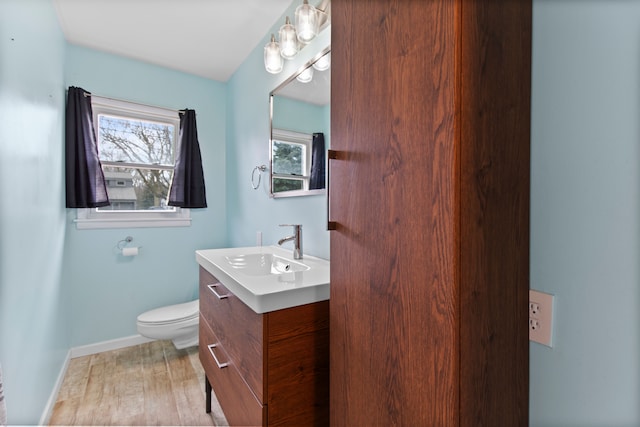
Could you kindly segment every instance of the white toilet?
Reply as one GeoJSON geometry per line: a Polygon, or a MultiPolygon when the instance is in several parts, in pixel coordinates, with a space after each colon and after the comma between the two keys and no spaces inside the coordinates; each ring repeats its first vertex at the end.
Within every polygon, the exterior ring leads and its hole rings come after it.
{"type": "Polygon", "coordinates": [[[137,329],[139,334],[146,337],[156,339],[171,339],[174,345],[178,350],[192,346],[198,345],[199,304],[199,300],[194,300],[189,302],[162,307],[145,312],[141,314],[137,317],[137,329]]]}

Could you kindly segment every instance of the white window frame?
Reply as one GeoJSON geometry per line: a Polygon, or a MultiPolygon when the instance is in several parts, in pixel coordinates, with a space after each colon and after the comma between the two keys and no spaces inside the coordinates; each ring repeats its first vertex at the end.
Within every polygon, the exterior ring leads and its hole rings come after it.
{"type": "Polygon", "coordinates": [[[270,186],[273,190],[273,179],[277,178],[293,180],[299,180],[303,182],[303,188],[299,190],[284,191],[275,193],[271,190],[272,197],[276,198],[281,197],[290,197],[294,195],[309,193],[311,164],[312,162],[312,149],[313,135],[310,134],[274,128],[272,131],[272,143],[270,155],[270,161],[273,166],[273,144],[276,142],[305,145],[304,175],[296,175],[272,173],[270,186]]]}
{"type": "MultiPolygon", "coordinates": [[[[136,228],[149,227],[182,227],[191,225],[190,209],[176,207],[172,210],[118,211],[99,210],[95,208],[81,208],[77,209],[76,225],[78,229],[136,228]]],[[[178,111],[91,95],[94,125],[94,129],[98,132],[98,118],[100,114],[105,114],[119,116],[125,118],[147,120],[170,124],[174,126],[175,133],[174,138],[174,157],[177,152],[178,137],[180,120],[178,111]]],[[[101,162],[105,165],[110,165],[126,167],[126,163],[101,162]]],[[[169,166],[162,166],[159,168],[169,168],[169,166]]]]}

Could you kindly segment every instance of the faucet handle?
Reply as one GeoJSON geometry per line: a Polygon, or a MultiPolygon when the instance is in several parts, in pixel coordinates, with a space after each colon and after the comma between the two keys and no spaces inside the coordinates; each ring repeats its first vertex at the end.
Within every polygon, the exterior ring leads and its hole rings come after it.
{"type": "Polygon", "coordinates": [[[302,227],[302,225],[300,224],[280,224],[281,227],[289,226],[296,227],[302,227]]]}

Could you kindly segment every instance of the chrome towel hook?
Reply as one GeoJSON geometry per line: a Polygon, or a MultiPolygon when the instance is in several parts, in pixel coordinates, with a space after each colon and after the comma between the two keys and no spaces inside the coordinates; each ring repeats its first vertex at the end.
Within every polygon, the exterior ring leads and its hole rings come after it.
{"type": "Polygon", "coordinates": [[[266,165],[262,164],[264,165],[256,166],[255,166],[252,171],[251,178],[251,184],[253,189],[256,190],[259,188],[261,181],[261,173],[266,171],[267,169],[266,165]],[[255,182],[255,171],[259,171],[257,182],[257,185],[255,182]]]}

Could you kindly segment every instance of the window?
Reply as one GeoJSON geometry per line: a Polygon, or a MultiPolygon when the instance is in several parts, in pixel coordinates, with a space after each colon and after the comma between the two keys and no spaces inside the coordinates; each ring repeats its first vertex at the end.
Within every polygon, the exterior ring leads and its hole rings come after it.
{"type": "Polygon", "coordinates": [[[178,111],[147,106],[139,104],[92,96],[92,108],[99,155],[111,205],[95,209],[78,209],[78,228],[113,228],[136,227],[183,226],[190,224],[189,210],[168,206],[167,201],[173,172],[179,127],[178,111]]]}
{"type": "Polygon", "coordinates": [[[272,193],[300,190],[308,190],[311,165],[311,150],[313,135],[277,129],[273,129],[272,152],[272,193]]]}

